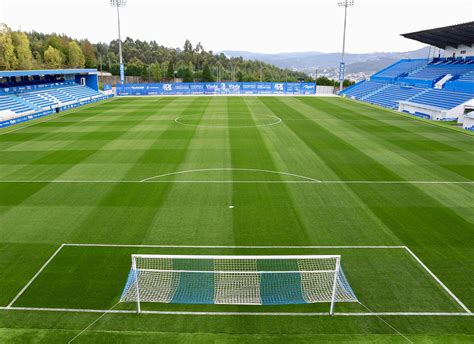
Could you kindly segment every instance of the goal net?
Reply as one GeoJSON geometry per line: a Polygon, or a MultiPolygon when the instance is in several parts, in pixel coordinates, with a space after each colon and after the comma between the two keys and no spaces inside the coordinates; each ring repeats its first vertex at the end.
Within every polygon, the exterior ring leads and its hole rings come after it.
{"type": "Polygon", "coordinates": [[[138,313],[141,309],[141,303],[148,302],[187,304],[222,304],[245,305],[278,305],[331,302],[330,312],[332,315],[335,302],[355,302],[357,299],[342,270],[339,255],[270,256],[239,256],[165,255],[132,255],[132,265],[127,282],[121,297],[121,302],[136,302],[138,313]]]}

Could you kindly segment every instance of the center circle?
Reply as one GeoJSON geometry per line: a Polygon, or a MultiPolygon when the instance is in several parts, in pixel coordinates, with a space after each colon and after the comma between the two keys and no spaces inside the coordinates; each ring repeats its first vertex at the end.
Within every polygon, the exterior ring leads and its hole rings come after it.
{"type": "Polygon", "coordinates": [[[181,116],[176,118],[175,122],[182,125],[196,127],[219,128],[241,128],[262,127],[275,125],[281,123],[282,119],[273,115],[263,114],[253,114],[245,112],[231,112],[227,113],[214,113],[194,114],[181,116]]]}

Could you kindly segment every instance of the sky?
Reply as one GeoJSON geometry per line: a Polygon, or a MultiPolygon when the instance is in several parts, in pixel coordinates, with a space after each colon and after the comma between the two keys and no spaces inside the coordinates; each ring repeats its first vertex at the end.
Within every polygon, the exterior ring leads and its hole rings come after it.
{"type": "MultiPolygon", "coordinates": [[[[331,52],[340,52],[342,45],[344,10],[338,6],[338,0],[127,0],[126,6],[120,10],[122,25],[122,38],[127,36],[142,40],[154,40],[167,47],[182,47],[187,38],[194,44],[201,41],[206,50],[220,51],[227,50],[240,50],[265,53],[312,51],[331,52]]],[[[474,0],[355,0],[355,5],[348,9],[347,38],[346,51],[353,53],[364,53],[378,51],[406,51],[421,48],[423,44],[400,37],[400,33],[405,33],[466,22],[474,20],[474,0]]],[[[101,41],[109,42],[117,37],[117,24],[116,9],[110,6],[110,0],[0,0],[0,21],[15,30],[64,33],[78,39],[86,38],[95,43],[101,41]]]]}

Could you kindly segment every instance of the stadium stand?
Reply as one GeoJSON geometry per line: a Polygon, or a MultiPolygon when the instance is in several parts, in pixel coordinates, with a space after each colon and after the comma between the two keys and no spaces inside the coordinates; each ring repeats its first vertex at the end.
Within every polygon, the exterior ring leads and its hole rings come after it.
{"type": "Polygon", "coordinates": [[[430,59],[403,59],[376,73],[367,80],[356,84],[342,91],[341,95],[391,109],[395,109],[419,117],[438,120],[455,120],[463,114],[465,106],[474,99],[474,56],[468,56],[456,57],[456,53],[463,54],[472,54],[472,44],[465,43],[474,40],[474,22],[402,35],[408,38],[417,40],[445,50],[447,55],[454,55],[449,57],[434,57],[430,59]],[[452,47],[457,47],[454,51],[452,47]]]}
{"type": "Polygon", "coordinates": [[[453,91],[458,91],[468,93],[474,93],[474,70],[469,72],[468,72],[456,80],[452,80],[451,82],[446,85],[445,89],[453,91]]]}
{"type": "Polygon", "coordinates": [[[353,98],[362,100],[375,92],[380,91],[384,88],[388,87],[389,85],[383,83],[370,81],[364,81],[360,83],[355,85],[354,86],[343,91],[343,95],[344,94],[353,98]]]}
{"type": "Polygon", "coordinates": [[[450,75],[451,79],[459,77],[474,70],[474,60],[450,59],[438,59],[436,60],[409,74],[405,77],[400,79],[401,82],[407,84],[420,87],[433,87],[436,82],[445,76],[450,75]]]}
{"type": "Polygon", "coordinates": [[[435,107],[442,109],[451,109],[456,107],[467,102],[473,98],[472,94],[457,92],[443,90],[433,89],[429,89],[416,95],[409,100],[415,103],[422,104],[435,107]]]}
{"type": "Polygon", "coordinates": [[[363,99],[365,101],[381,106],[388,108],[394,109],[398,109],[399,105],[398,101],[404,100],[408,100],[417,95],[421,94],[424,90],[419,89],[411,87],[407,87],[391,84],[377,92],[363,99]]]}
{"type": "Polygon", "coordinates": [[[12,96],[1,96],[0,99],[0,112],[6,111],[13,112],[17,114],[21,114],[27,112],[33,111],[37,108],[34,105],[25,103],[16,97],[12,96]]]}
{"type": "Polygon", "coordinates": [[[404,59],[406,60],[401,60],[394,64],[380,71],[372,76],[371,79],[375,81],[377,80],[383,82],[391,82],[400,77],[406,76],[410,73],[419,69],[427,65],[428,59],[404,59]]]}
{"type": "Polygon", "coordinates": [[[93,70],[42,70],[40,71],[22,71],[0,72],[0,128],[47,115],[108,98],[108,96],[101,93],[98,89],[97,71],[93,70]]]}
{"type": "Polygon", "coordinates": [[[93,98],[101,95],[99,93],[87,87],[81,86],[72,86],[74,87],[62,88],[58,90],[58,91],[64,95],[64,96],[79,100],[84,99],[93,98]]]}

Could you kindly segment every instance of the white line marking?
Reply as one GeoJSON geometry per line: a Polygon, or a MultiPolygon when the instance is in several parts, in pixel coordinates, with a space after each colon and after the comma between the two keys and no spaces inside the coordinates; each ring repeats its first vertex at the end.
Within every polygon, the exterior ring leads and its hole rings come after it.
{"type": "Polygon", "coordinates": [[[9,309],[26,290],[40,274],[59,252],[63,247],[64,245],[63,243],[50,257],[36,273],[30,280],[20,291],[7,306],[9,309]]]}
{"type": "Polygon", "coordinates": [[[96,319],[92,322],[80,332],[70,340],[69,339],[68,344],[72,343],[75,339],[77,339],[80,335],[86,331],[97,322],[106,315],[106,314],[111,312],[120,302],[117,302],[116,304],[112,306],[109,310],[106,311],[96,319]]]}
{"type": "Polygon", "coordinates": [[[110,244],[66,243],[61,246],[80,247],[102,247],[147,248],[184,248],[207,249],[330,249],[334,248],[339,249],[405,249],[407,246],[385,246],[369,245],[353,246],[349,245],[339,246],[300,246],[296,245],[276,246],[254,246],[250,245],[238,246],[228,245],[230,246],[222,245],[164,245],[142,244],[135,245],[131,244],[110,244]]]}
{"type": "MultiPolygon", "coordinates": [[[[274,181],[268,180],[151,180],[154,178],[158,178],[174,174],[178,174],[178,172],[148,178],[144,180],[57,180],[24,180],[20,179],[16,180],[0,180],[0,183],[48,183],[65,184],[69,183],[86,184],[120,184],[143,183],[172,183],[195,184],[246,184],[366,184],[370,185],[385,184],[403,185],[408,184],[453,185],[460,184],[473,185],[474,181],[335,181],[313,180],[297,180],[293,181],[275,180],[274,181]]],[[[304,178],[310,178],[307,177],[295,175],[295,177],[304,178]]],[[[284,174],[286,173],[278,172],[278,174],[284,174]]]]}
{"type": "MultiPolygon", "coordinates": [[[[56,312],[61,312],[84,313],[100,313],[107,312],[107,310],[91,309],[86,309],[64,308],[57,308],[35,307],[17,307],[13,306],[11,307],[0,307],[0,310],[24,311],[33,311],[56,312]]],[[[135,313],[136,315],[136,311],[126,310],[112,310],[108,313],[126,313],[124,314],[135,313]]]]}
{"type": "Polygon", "coordinates": [[[464,305],[456,295],[438,278],[414,253],[415,252],[411,251],[408,247],[405,247],[406,251],[425,269],[428,273],[455,301],[462,308],[468,313],[472,313],[471,312],[468,307],[464,305]]]}
{"type": "Polygon", "coordinates": [[[320,181],[320,183],[329,184],[474,184],[474,181],[320,181]]]}
{"type": "MultiPolygon", "coordinates": [[[[212,113],[196,114],[186,115],[175,118],[175,122],[182,125],[187,126],[195,127],[212,128],[230,129],[235,128],[233,129],[240,128],[247,128],[266,127],[271,126],[282,123],[283,120],[279,117],[273,115],[265,114],[258,114],[243,112],[233,112],[234,114],[238,114],[251,115],[247,118],[238,118],[241,119],[247,119],[251,120],[253,119],[252,115],[269,117],[277,121],[272,123],[266,124],[259,124],[243,126],[220,126],[195,124],[189,124],[178,121],[187,117],[200,116],[198,120],[202,119],[202,116],[209,115],[216,115],[214,114],[222,115],[222,113],[212,113]]],[[[229,117],[214,118],[216,117],[210,119],[232,119],[230,115],[229,117]]],[[[233,113],[228,113],[231,114],[233,113]]]]}
{"type": "MultiPolygon", "coordinates": [[[[143,314],[170,315],[204,315],[213,316],[217,315],[250,316],[323,316],[327,317],[330,315],[326,312],[204,312],[182,311],[145,311],[140,312],[143,314]]],[[[334,316],[352,316],[356,317],[379,316],[445,316],[468,317],[474,316],[474,313],[463,313],[455,312],[451,313],[447,312],[379,312],[375,313],[353,312],[336,312],[334,316]]],[[[63,308],[47,308],[25,307],[0,307],[0,310],[15,311],[27,311],[50,312],[90,313],[103,313],[105,312],[113,314],[136,314],[136,310],[115,310],[85,309],[63,308]]]]}
{"type": "MultiPolygon", "coordinates": [[[[151,181],[149,180],[161,178],[167,176],[171,176],[185,174],[200,172],[217,171],[234,171],[257,172],[261,172],[275,174],[295,177],[313,182],[319,183],[321,181],[309,177],[295,174],[287,172],[282,172],[270,170],[261,169],[245,168],[209,168],[205,169],[199,169],[187,170],[169,173],[155,176],[147,178],[142,180],[142,182],[151,181]]],[[[232,180],[227,182],[233,182],[232,180]]]]}
{"type": "MultiPolygon", "coordinates": [[[[377,318],[383,322],[389,327],[393,330],[399,335],[404,338],[404,339],[410,343],[414,343],[413,342],[400,332],[400,331],[385,320],[379,315],[375,315],[377,318]]],[[[365,308],[366,308],[366,310],[372,313],[374,313],[373,311],[366,306],[360,302],[358,303],[365,308]]]]}
{"type": "Polygon", "coordinates": [[[342,316],[468,316],[466,317],[474,316],[474,314],[470,313],[450,312],[380,312],[362,313],[358,313],[342,312],[335,314],[342,316]]]}

